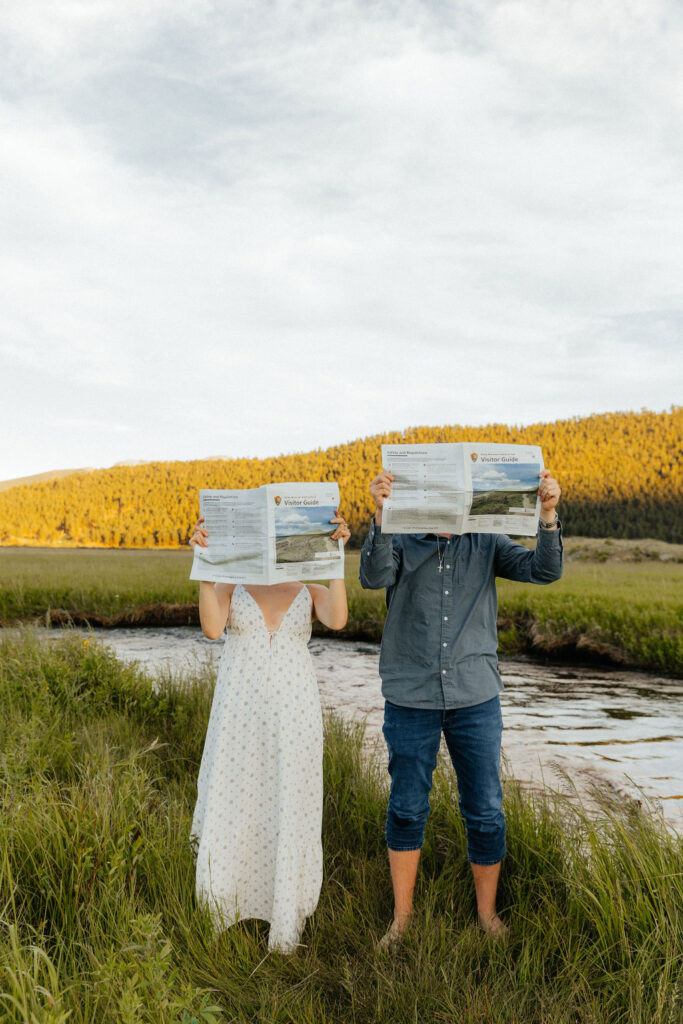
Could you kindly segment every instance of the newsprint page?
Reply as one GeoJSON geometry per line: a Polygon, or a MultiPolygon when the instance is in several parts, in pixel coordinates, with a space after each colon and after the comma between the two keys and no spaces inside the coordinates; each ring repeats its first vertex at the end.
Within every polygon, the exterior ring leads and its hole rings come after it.
{"type": "Polygon", "coordinates": [[[538,495],[539,476],[544,464],[540,446],[456,443],[382,445],[382,468],[394,475],[390,498],[385,499],[382,517],[382,533],[499,533],[520,536],[536,536],[541,505],[538,495]]]}
{"type": "Polygon", "coordinates": [[[252,584],[272,584],[285,581],[344,578],[344,546],[341,539],[334,541],[330,537],[339,524],[330,523],[339,505],[339,492],[337,483],[270,483],[254,489],[228,490],[200,489],[200,512],[209,535],[206,549],[196,545],[190,579],[214,582],[252,584]]]}

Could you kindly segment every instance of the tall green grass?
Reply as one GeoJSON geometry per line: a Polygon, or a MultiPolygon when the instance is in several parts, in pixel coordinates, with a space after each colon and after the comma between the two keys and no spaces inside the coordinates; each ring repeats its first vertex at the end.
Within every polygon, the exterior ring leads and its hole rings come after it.
{"type": "Polygon", "coordinates": [[[197,584],[188,579],[193,557],[190,551],[122,551],[115,549],[58,549],[0,548],[0,624],[43,617],[51,608],[90,612],[97,615],[112,616],[154,603],[197,603],[197,584]]]}
{"type": "Polygon", "coordinates": [[[0,639],[0,799],[0,1021],[42,1024],[180,1024],[222,1022],[321,1024],[434,1021],[506,1024],[679,1024],[683,1010],[681,980],[683,937],[683,841],[638,808],[603,805],[599,816],[589,816],[577,802],[551,793],[529,795],[507,779],[505,791],[509,851],[503,866],[500,907],[512,931],[508,945],[491,944],[476,931],[464,832],[449,770],[438,770],[418,887],[415,928],[395,958],[375,954],[375,943],[390,920],[391,900],[383,833],[387,778],[379,762],[362,756],[362,730],[328,719],[324,759],[324,884],[318,909],[307,925],[301,949],[290,958],[267,953],[265,924],[248,921],[215,935],[205,909],[196,904],[189,834],[197,773],[212,694],[212,674],[152,680],[91,640],[76,636],[50,642],[23,628],[0,639]]]}
{"type": "Polygon", "coordinates": [[[678,675],[683,674],[683,569],[680,565],[649,563],[600,565],[570,562],[562,579],[547,588],[498,580],[499,606],[499,622],[511,632],[498,636],[502,653],[531,652],[577,656],[606,656],[615,662],[678,675]]]}
{"type": "MultiPolygon", "coordinates": [[[[618,663],[679,675],[683,673],[683,547],[659,542],[588,541],[571,537],[566,543],[568,558],[563,579],[545,588],[498,580],[500,648],[503,654],[533,653],[555,657],[608,659],[618,663]]],[[[188,580],[191,561],[190,551],[147,551],[20,549],[0,548],[0,625],[39,619],[63,621],[71,614],[78,621],[127,617],[122,624],[178,624],[198,621],[196,584],[188,580]]],[[[383,591],[363,591],[358,581],[358,552],[347,554],[346,573],[350,614],[344,637],[380,640],[386,612],[383,591]]]]}

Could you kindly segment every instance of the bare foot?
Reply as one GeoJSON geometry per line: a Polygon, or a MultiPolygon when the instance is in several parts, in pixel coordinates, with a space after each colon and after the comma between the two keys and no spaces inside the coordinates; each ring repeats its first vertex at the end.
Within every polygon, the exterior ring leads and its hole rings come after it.
{"type": "Polygon", "coordinates": [[[405,936],[410,926],[411,918],[412,914],[404,914],[394,918],[391,925],[386,933],[379,941],[377,945],[378,951],[391,951],[399,945],[405,936]]]}
{"type": "Polygon", "coordinates": [[[478,912],[478,924],[480,929],[488,936],[498,941],[505,940],[508,936],[508,928],[494,911],[494,914],[484,915],[478,912]]]}

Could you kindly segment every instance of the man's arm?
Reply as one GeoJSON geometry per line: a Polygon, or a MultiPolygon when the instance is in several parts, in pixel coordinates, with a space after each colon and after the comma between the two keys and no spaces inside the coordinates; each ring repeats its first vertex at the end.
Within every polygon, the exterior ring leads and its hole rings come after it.
{"type": "Polygon", "coordinates": [[[376,477],[369,486],[376,508],[369,532],[361,552],[359,578],[363,589],[378,589],[391,586],[395,582],[400,562],[400,552],[393,543],[392,535],[382,534],[381,527],[384,498],[389,496],[393,474],[383,472],[376,477]]]}
{"type": "Polygon", "coordinates": [[[392,535],[382,534],[381,529],[373,518],[368,535],[361,550],[359,578],[361,585],[364,589],[379,589],[391,586],[395,583],[400,563],[400,552],[392,542],[392,535]]]}
{"type": "Polygon", "coordinates": [[[560,525],[556,509],[561,490],[557,482],[551,475],[549,470],[542,470],[538,494],[541,498],[540,524],[536,548],[532,551],[502,535],[496,536],[495,572],[497,576],[522,582],[530,582],[538,584],[547,584],[555,581],[561,577],[563,569],[563,551],[560,525]]]}
{"type": "Polygon", "coordinates": [[[563,569],[563,552],[560,528],[552,531],[539,531],[536,549],[530,550],[502,535],[496,535],[496,549],[494,567],[496,576],[521,582],[529,582],[537,584],[549,584],[561,578],[563,569]]]}

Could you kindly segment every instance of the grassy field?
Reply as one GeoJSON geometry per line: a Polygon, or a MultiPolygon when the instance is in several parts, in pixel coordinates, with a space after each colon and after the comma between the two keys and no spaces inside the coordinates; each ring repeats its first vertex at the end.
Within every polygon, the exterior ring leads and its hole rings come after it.
{"type": "Polygon", "coordinates": [[[44,615],[48,609],[86,610],[98,615],[114,615],[150,603],[189,603],[197,600],[197,584],[188,579],[193,556],[189,551],[33,548],[0,548],[0,620],[5,624],[10,621],[44,615]]]}
{"type": "Polygon", "coordinates": [[[501,912],[512,930],[508,945],[493,944],[477,933],[464,833],[449,772],[438,770],[417,893],[416,926],[396,959],[376,954],[374,945],[390,919],[391,897],[384,842],[385,772],[361,758],[360,733],[332,719],[327,722],[324,764],[324,882],[318,909],[305,928],[302,947],[290,958],[266,952],[267,927],[247,921],[220,935],[213,933],[206,910],[196,904],[189,834],[197,773],[212,695],[210,676],[150,679],[94,642],[74,635],[50,642],[24,627],[0,637],[0,729],[2,814],[0,818],[0,1019],[8,1024],[399,1024],[451,1022],[474,1024],[679,1024],[683,1010],[680,955],[683,948],[683,843],[636,806],[607,806],[593,818],[561,795],[522,793],[511,780],[504,784],[509,847],[501,878],[501,912]]]}
{"type": "MultiPolygon", "coordinates": [[[[600,659],[677,675],[683,674],[683,546],[656,541],[626,541],[571,538],[566,541],[567,562],[564,579],[546,588],[499,581],[499,639],[501,652],[578,659],[600,659]]],[[[0,624],[32,620],[102,624],[188,624],[197,622],[196,585],[187,579],[192,558],[189,551],[143,551],[70,549],[0,548],[0,624]]],[[[385,613],[384,592],[362,590],[358,582],[358,552],[346,555],[350,616],[344,636],[380,640],[385,613]]]]}

